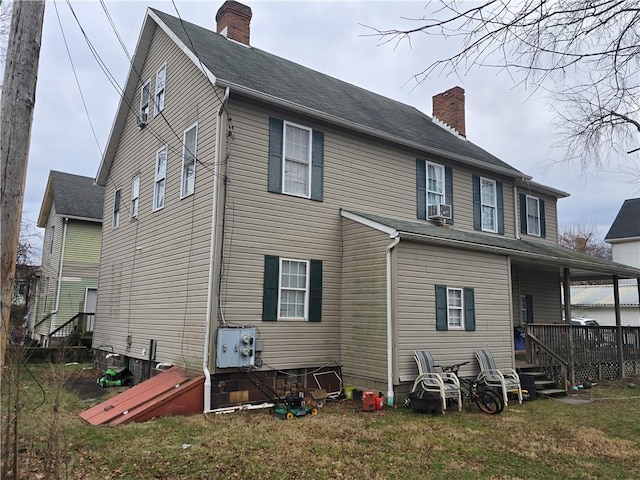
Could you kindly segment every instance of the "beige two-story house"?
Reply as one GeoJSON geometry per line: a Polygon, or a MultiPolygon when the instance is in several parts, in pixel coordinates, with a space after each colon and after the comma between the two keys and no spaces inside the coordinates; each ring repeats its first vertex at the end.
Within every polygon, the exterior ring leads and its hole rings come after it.
{"type": "Polygon", "coordinates": [[[561,322],[561,282],[592,275],[640,276],[639,270],[569,252],[557,245],[557,200],[568,194],[534,182],[529,176],[469,141],[464,134],[464,92],[459,86],[434,97],[433,118],[413,108],[262,51],[250,44],[251,8],[228,0],[217,13],[217,33],[150,8],[146,15],[125,90],[96,180],[105,187],[104,224],[94,347],[99,354],[116,353],[134,371],[142,375],[156,363],[170,363],[205,372],[205,412],[237,402],[261,401],[271,388],[281,387],[282,376],[302,384],[335,387],[335,370],[344,384],[384,392],[390,404],[406,394],[417,372],[412,356],[414,349],[429,349],[440,362],[472,360],[475,348],[490,347],[500,366],[514,366],[514,327],[521,322],[561,322]]]}

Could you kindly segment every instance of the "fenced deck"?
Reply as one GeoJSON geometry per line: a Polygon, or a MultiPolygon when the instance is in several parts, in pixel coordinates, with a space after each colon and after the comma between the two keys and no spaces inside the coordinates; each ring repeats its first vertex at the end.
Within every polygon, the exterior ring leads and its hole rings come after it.
{"type": "Polygon", "coordinates": [[[618,378],[640,373],[640,327],[575,326],[562,324],[527,324],[526,329],[526,361],[538,366],[560,386],[566,386],[567,381],[573,384],[584,382],[587,378],[598,379],[618,378]]]}

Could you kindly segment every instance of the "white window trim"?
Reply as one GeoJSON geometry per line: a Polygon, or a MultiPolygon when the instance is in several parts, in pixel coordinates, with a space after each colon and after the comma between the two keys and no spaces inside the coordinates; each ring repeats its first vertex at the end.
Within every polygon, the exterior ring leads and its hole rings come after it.
{"type": "Polygon", "coordinates": [[[114,197],[113,209],[112,228],[115,229],[119,227],[120,223],[120,219],[122,207],[122,193],[120,188],[115,190],[114,197]],[[116,201],[118,201],[117,206],[117,210],[116,207],[116,201]]]}
{"type": "Polygon", "coordinates": [[[495,180],[487,178],[481,177],[480,180],[480,208],[481,230],[487,232],[498,233],[497,203],[497,184],[495,180]],[[494,204],[485,203],[483,197],[482,193],[483,191],[482,186],[483,182],[489,182],[493,185],[494,199],[494,204]],[[493,208],[493,221],[494,229],[485,228],[483,220],[484,219],[483,210],[485,206],[493,208]]]}
{"type": "MultiPolygon", "coordinates": [[[[309,316],[310,279],[310,260],[305,260],[290,258],[279,258],[278,282],[277,321],[307,321],[309,316]],[[306,263],[306,278],[304,308],[304,317],[281,317],[281,300],[283,287],[282,286],[283,263],[285,261],[301,263],[306,263]]],[[[299,289],[287,288],[287,290],[301,290],[299,289]]]]}
{"type": "Polygon", "coordinates": [[[185,198],[194,194],[195,192],[196,167],[197,163],[197,154],[198,132],[198,121],[183,131],[183,149],[182,160],[181,183],[181,199],[185,198]],[[194,150],[192,153],[194,158],[193,167],[193,191],[185,193],[185,161],[187,149],[186,140],[187,133],[195,128],[195,135],[194,150]]]}
{"type": "Polygon", "coordinates": [[[426,205],[434,205],[433,203],[429,203],[429,192],[437,195],[441,195],[442,201],[437,203],[446,203],[446,176],[445,167],[439,164],[427,161],[425,166],[426,170],[425,174],[426,182],[426,205]],[[432,166],[442,170],[442,183],[443,184],[442,193],[429,190],[429,166],[432,166]]]}
{"type": "Polygon", "coordinates": [[[464,301],[464,289],[455,287],[447,287],[447,326],[448,330],[464,330],[465,328],[464,301]],[[461,304],[460,307],[452,307],[450,301],[450,291],[459,291],[460,293],[461,304]],[[460,310],[460,325],[451,325],[450,311],[451,309],[460,310]]]}
{"type": "Polygon", "coordinates": [[[163,209],[166,202],[166,193],[167,189],[166,180],[166,174],[168,163],[168,149],[166,145],[165,145],[156,152],[156,157],[154,171],[154,186],[153,201],[152,203],[154,212],[163,209]],[[161,180],[164,180],[164,190],[163,203],[161,206],[157,206],[156,203],[158,184],[161,180]],[[164,150],[165,154],[165,169],[164,176],[160,177],[157,174],[160,155],[164,150]]]}
{"type": "Polygon", "coordinates": [[[528,235],[539,237],[541,236],[541,227],[540,204],[540,198],[527,195],[525,197],[526,225],[526,230],[528,235]],[[530,215],[529,208],[529,199],[535,200],[537,209],[536,216],[537,221],[538,233],[532,233],[529,220],[530,215]]]}
{"type": "Polygon", "coordinates": [[[283,129],[282,178],[282,193],[289,195],[308,199],[311,198],[312,180],[312,163],[313,141],[313,131],[311,128],[291,122],[283,121],[283,129]],[[308,170],[308,178],[307,180],[308,190],[307,194],[302,194],[286,191],[285,173],[286,169],[286,137],[287,125],[304,130],[309,132],[308,170]]]}
{"type": "Polygon", "coordinates": [[[151,81],[149,78],[143,85],[141,90],[140,99],[140,109],[139,111],[140,115],[140,119],[142,119],[143,109],[144,105],[143,101],[144,95],[144,91],[148,86],[148,94],[149,96],[147,100],[146,110],[147,118],[147,122],[150,118],[151,104],[152,99],[151,96],[151,81]]]}
{"type": "Polygon", "coordinates": [[[137,218],[139,210],[140,185],[140,175],[136,175],[132,180],[131,187],[131,210],[130,214],[131,218],[137,218]],[[137,193],[135,188],[137,182],[137,193]]]}
{"type": "Polygon", "coordinates": [[[166,102],[167,70],[166,65],[166,61],[162,66],[158,68],[155,78],[155,86],[153,99],[154,107],[154,117],[158,115],[164,108],[166,102]],[[157,86],[158,75],[164,68],[164,85],[161,91],[158,91],[158,84],[157,86]],[[164,93],[164,98],[162,108],[158,108],[157,98],[160,93],[164,93]]]}

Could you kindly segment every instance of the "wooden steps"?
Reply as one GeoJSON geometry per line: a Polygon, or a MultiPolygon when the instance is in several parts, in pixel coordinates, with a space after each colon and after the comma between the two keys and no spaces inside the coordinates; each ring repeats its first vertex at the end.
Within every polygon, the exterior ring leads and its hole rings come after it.
{"type": "Polygon", "coordinates": [[[537,366],[518,361],[516,367],[517,373],[520,375],[526,375],[533,377],[533,381],[535,388],[536,397],[555,397],[566,396],[567,394],[565,389],[558,388],[554,381],[548,378],[546,374],[538,369],[537,366]]]}

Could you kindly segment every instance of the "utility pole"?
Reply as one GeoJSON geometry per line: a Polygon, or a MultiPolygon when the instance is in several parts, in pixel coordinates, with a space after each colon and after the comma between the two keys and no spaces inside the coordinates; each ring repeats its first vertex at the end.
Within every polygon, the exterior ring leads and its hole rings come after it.
{"type": "Polygon", "coordinates": [[[9,34],[0,108],[0,322],[0,386],[1,386],[6,354],[10,324],[10,314],[13,295],[16,261],[25,186],[37,77],[45,4],[44,0],[23,1],[14,0],[9,34]]]}

